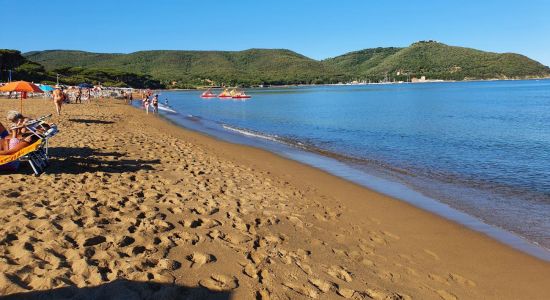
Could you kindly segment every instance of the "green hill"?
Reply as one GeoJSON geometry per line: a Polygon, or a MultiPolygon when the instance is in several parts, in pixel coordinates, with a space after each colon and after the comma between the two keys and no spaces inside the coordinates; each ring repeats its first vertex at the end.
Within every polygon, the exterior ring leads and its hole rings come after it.
{"type": "MultiPolygon", "coordinates": [[[[35,82],[43,82],[52,84],[57,81],[57,74],[61,73],[59,80],[62,84],[76,85],[84,82],[91,83],[101,83],[106,86],[149,88],[158,88],[163,87],[158,80],[154,80],[148,75],[138,74],[121,70],[117,70],[105,68],[59,67],[55,68],[50,65],[50,70],[47,70],[42,64],[31,61],[22,55],[19,51],[15,50],[0,49],[0,81],[7,81],[9,69],[12,71],[12,80],[23,80],[35,82]]],[[[105,55],[86,55],[89,53],[78,51],[69,51],[84,60],[86,56],[94,56],[88,60],[98,61],[98,57],[105,55]]],[[[60,60],[69,61],[76,57],[58,57],[54,54],[55,59],[51,59],[48,61],[56,61],[60,60]]],[[[44,55],[50,55],[52,51],[43,51],[44,55]]]]}
{"type": "Polygon", "coordinates": [[[0,49],[0,81],[8,81],[9,77],[9,70],[13,71],[12,72],[12,78],[16,81],[19,77],[29,81],[38,81],[43,80],[48,78],[48,74],[43,66],[37,63],[30,61],[22,56],[20,52],[16,50],[0,49]]]}
{"type": "Polygon", "coordinates": [[[107,54],[61,50],[37,51],[25,53],[26,58],[42,65],[49,71],[61,72],[76,67],[88,69],[98,69],[150,75],[153,79],[160,80],[166,87],[189,87],[209,85],[238,85],[332,83],[354,80],[407,80],[414,77],[425,76],[430,79],[449,79],[453,80],[503,78],[529,78],[550,76],[550,69],[543,65],[522,55],[509,53],[499,54],[467,48],[451,46],[431,41],[423,41],[404,48],[391,47],[367,49],[353,52],[321,61],[314,60],[289,50],[279,49],[252,49],[241,51],[143,51],[126,54],[107,54]]]}
{"type": "Polygon", "coordinates": [[[431,79],[446,79],[455,80],[474,79],[546,77],[550,75],[550,69],[543,65],[522,55],[510,53],[499,54],[467,48],[446,45],[438,42],[429,41],[425,42],[417,42],[406,48],[383,48],[369,49],[350,53],[323,61],[328,65],[335,67],[355,78],[379,80],[386,77],[403,81],[409,77],[416,77],[425,76],[431,79]]]}
{"type": "Polygon", "coordinates": [[[387,48],[374,48],[351,52],[334,58],[327,59],[323,61],[325,64],[343,72],[352,75],[364,74],[370,69],[375,67],[387,58],[403,49],[404,48],[389,47],[387,48]]]}
{"type": "Polygon", "coordinates": [[[25,54],[28,59],[44,65],[49,71],[63,67],[106,68],[148,74],[162,81],[168,85],[173,83],[180,87],[191,85],[225,84],[229,85],[238,84],[250,85],[265,84],[290,84],[313,83],[336,82],[343,79],[337,77],[334,72],[322,63],[291,51],[279,49],[252,49],[243,51],[142,51],[124,55],[116,54],[102,54],[73,51],[56,50],[37,52],[30,52],[25,54]]]}

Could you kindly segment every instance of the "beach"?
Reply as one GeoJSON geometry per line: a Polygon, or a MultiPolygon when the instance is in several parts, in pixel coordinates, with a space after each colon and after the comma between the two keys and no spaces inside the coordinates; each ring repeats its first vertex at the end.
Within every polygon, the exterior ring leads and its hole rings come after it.
{"type": "MultiPolygon", "coordinates": [[[[2,173],[0,247],[1,267],[0,294],[18,298],[77,298],[92,294],[97,300],[124,296],[138,298],[301,299],[546,299],[550,294],[550,263],[537,259],[474,231],[403,202],[375,192],[316,169],[256,148],[224,142],[182,128],[116,100],[101,100],[95,103],[64,105],[62,116],[51,118],[61,132],[50,141],[51,164],[41,176],[35,178],[27,165],[15,174],[2,173]]],[[[41,99],[27,99],[24,114],[34,117],[52,113],[54,105],[41,99]]],[[[14,100],[1,99],[0,116],[19,105],[14,100]]]]}

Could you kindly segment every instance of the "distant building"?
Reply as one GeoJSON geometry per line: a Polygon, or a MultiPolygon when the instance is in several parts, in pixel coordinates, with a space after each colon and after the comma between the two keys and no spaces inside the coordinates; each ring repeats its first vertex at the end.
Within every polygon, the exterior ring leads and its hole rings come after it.
{"type": "Polygon", "coordinates": [[[426,78],[425,76],[421,76],[420,79],[415,77],[414,76],[411,80],[411,82],[415,83],[420,82],[426,82],[426,78]]]}

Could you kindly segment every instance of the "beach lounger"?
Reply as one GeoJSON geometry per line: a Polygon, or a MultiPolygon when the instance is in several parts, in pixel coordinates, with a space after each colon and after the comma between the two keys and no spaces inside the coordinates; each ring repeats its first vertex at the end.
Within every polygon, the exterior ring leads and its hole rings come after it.
{"type": "Polygon", "coordinates": [[[48,153],[49,139],[58,133],[59,131],[55,124],[45,126],[45,119],[49,118],[50,116],[45,116],[38,119],[29,121],[23,126],[11,128],[13,129],[25,128],[30,132],[38,137],[39,140],[25,148],[21,149],[16,153],[9,155],[0,155],[0,170],[5,170],[14,171],[18,169],[20,161],[28,161],[35,175],[39,175],[44,172],[45,167],[48,165],[48,153]]]}
{"type": "Polygon", "coordinates": [[[40,139],[34,143],[24,148],[13,154],[7,155],[0,155],[0,170],[14,171],[17,170],[21,161],[28,161],[35,175],[40,175],[44,170],[48,163],[48,159],[47,155],[45,151],[45,146],[46,140],[40,139]]]}
{"type": "Polygon", "coordinates": [[[21,128],[24,128],[35,135],[39,138],[45,140],[45,144],[44,146],[46,155],[48,155],[49,142],[49,138],[53,137],[55,135],[59,132],[57,125],[53,124],[48,124],[49,128],[45,127],[45,120],[51,117],[53,115],[49,115],[43,116],[37,119],[31,120],[25,123],[23,126],[10,128],[13,130],[21,128]]]}

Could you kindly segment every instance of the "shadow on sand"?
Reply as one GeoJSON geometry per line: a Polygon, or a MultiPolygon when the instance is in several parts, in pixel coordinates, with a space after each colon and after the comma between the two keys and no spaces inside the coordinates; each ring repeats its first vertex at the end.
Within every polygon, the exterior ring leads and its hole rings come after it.
{"type": "Polygon", "coordinates": [[[140,170],[153,170],[155,165],[160,163],[160,159],[148,160],[123,159],[126,153],[114,152],[103,152],[87,147],[53,147],[49,149],[50,161],[50,166],[46,169],[46,173],[53,174],[79,174],[85,172],[125,173],[128,172],[134,172],[140,170]]]}
{"type": "Polygon", "coordinates": [[[119,279],[114,281],[93,287],[87,287],[79,288],[75,286],[71,286],[49,290],[41,291],[32,291],[13,294],[5,296],[0,296],[0,300],[21,300],[25,299],[38,300],[87,299],[87,300],[98,299],[104,300],[127,299],[204,299],[227,300],[231,298],[230,292],[216,292],[200,287],[188,287],[179,285],[150,282],[142,282],[119,279]]]}
{"type": "MultiPolygon", "coordinates": [[[[154,170],[154,166],[160,163],[160,159],[147,160],[137,159],[123,159],[126,153],[116,152],[103,152],[95,150],[89,147],[51,147],[49,150],[50,164],[45,171],[46,174],[79,174],[87,172],[122,173],[133,172],[141,170],[154,170]]],[[[0,171],[0,175],[7,174],[32,174],[32,170],[28,163],[22,162],[17,171],[0,171]]]]}
{"type": "Polygon", "coordinates": [[[69,119],[69,121],[78,123],[93,124],[112,124],[116,122],[112,121],[102,120],[94,119],[69,119]]]}

